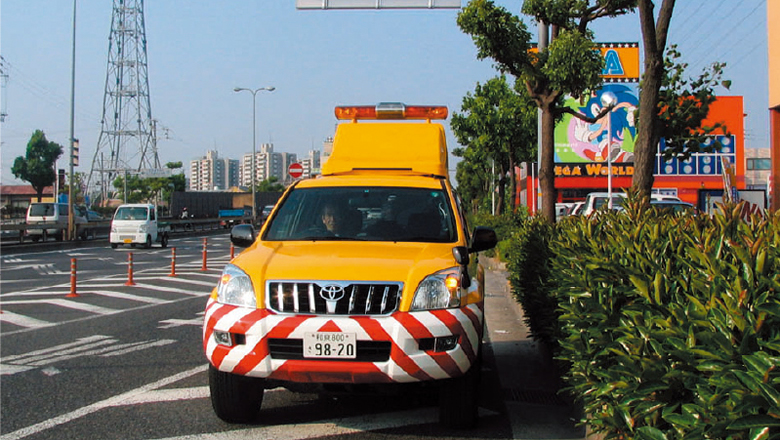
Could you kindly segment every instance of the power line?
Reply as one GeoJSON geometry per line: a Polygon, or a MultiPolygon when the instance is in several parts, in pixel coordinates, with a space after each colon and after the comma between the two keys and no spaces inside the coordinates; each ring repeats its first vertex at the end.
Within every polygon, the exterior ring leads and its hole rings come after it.
{"type": "MultiPolygon", "coordinates": [[[[709,50],[704,50],[704,55],[700,57],[697,61],[690,64],[692,66],[696,66],[702,63],[712,52],[719,45],[726,40],[720,39],[713,44],[706,48],[709,50]]],[[[748,14],[744,16],[729,29],[725,34],[728,35],[738,27],[748,18],[754,14],[762,4],[760,1],[748,14]]],[[[732,12],[736,9],[732,9],[731,13],[732,12]]]]}

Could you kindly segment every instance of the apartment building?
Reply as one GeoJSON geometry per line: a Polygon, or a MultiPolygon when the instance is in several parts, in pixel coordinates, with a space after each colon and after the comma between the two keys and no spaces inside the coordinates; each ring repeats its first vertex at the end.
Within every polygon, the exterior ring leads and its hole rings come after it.
{"type": "Polygon", "coordinates": [[[189,190],[200,191],[225,190],[233,186],[238,185],[239,165],[239,161],[234,159],[224,158],[220,158],[217,151],[209,150],[204,157],[190,161],[190,169],[189,190]]]}

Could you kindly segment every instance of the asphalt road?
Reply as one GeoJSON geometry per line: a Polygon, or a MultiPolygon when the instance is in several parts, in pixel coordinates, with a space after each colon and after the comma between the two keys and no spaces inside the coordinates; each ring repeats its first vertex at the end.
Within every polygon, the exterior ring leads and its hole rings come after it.
{"type": "Polygon", "coordinates": [[[478,428],[467,431],[448,431],[437,425],[438,407],[435,395],[410,391],[396,396],[298,394],[280,389],[266,391],[260,425],[229,425],[216,418],[210,406],[206,364],[201,341],[202,316],[207,297],[231,255],[227,234],[207,236],[207,268],[203,268],[203,236],[174,238],[167,249],[110,249],[106,243],[93,243],[75,248],[38,248],[34,252],[10,253],[3,250],[0,269],[0,439],[150,439],[347,438],[388,439],[437,438],[506,439],[511,438],[582,439],[585,434],[570,421],[576,410],[556,397],[554,376],[535,344],[528,339],[516,306],[508,295],[504,269],[494,264],[488,274],[486,303],[488,328],[478,428]],[[76,296],[71,296],[71,258],[77,259],[76,296]],[[133,253],[133,285],[128,285],[128,256],[133,253]],[[175,276],[171,276],[172,247],[176,248],[175,276]]]}

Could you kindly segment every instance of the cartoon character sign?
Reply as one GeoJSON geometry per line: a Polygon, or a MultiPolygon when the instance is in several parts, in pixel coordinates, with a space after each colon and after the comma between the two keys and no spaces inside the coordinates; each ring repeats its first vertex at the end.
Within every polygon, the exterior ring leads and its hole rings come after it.
{"type": "Polygon", "coordinates": [[[592,124],[567,114],[556,127],[556,163],[606,162],[610,154],[613,163],[628,163],[633,162],[636,131],[634,114],[638,104],[637,92],[631,86],[623,84],[608,84],[590,96],[584,104],[571,97],[566,104],[583,114],[593,118],[602,111],[601,96],[608,91],[615,94],[618,102],[610,114],[605,115],[592,124]]]}

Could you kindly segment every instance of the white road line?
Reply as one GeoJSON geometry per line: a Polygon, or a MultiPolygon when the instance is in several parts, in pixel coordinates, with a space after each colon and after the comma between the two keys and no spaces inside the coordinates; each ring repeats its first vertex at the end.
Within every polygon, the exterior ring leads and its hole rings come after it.
{"type": "Polygon", "coordinates": [[[99,335],[89,336],[90,337],[80,338],[73,342],[63,344],[18,355],[7,356],[2,359],[5,361],[11,361],[30,356],[37,356],[43,354],[45,354],[67,349],[81,345],[92,343],[112,338],[109,336],[99,335]]]}
{"type": "Polygon", "coordinates": [[[44,303],[76,310],[80,310],[101,315],[110,315],[119,312],[119,310],[87,304],[77,302],[64,299],[43,299],[37,300],[23,301],[3,301],[3,304],[21,304],[44,303]]]}
{"type": "Polygon", "coordinates": [[[260,438],[271,439],[299,440],[350,434],[415,425],[435,423],[438,419],[436,408],[423,408],[413,410],[383,413],[379,417],[375,414],[369,414],[347,418],[332,419],[308,423],[268,426],[222,432],[169,437],[161,440],[252,440],[260,438]]]}
{"type": "Polygon", "coordinates": [[[203,281],[188,279],[177,277],[170,277],[170,281],[175,282],[187,284],[192,284],[211,287],[212,288],[216,286],[216,283],[213,281],[203,281]]]}
{"type": "MultiPolygon", "coordinates": [[[[96,286],[90,285],[75,289],[78,295],[95,295],[134,301],[152,304],[164,304],[170,301],[147,296],[136,295],[122,292],[106,290],[89,290],[98,287],[103,287],[105,286],[96,286]]],[[[59,291],[35,292],[30,292],[18,293],[12,296],[64,296],[70,293],[70,289],[59,291]]],[[[4,301],[3,304],[20,303],[24,301],[4,301]]],[[[157,286],[147,285],[144,287],[155,290],[161,290],[155,287],[157,286]]],[[[107,287],[119,287],[122,285],[112,285],[107,287]]],[[[31,300],[37,302],[46,301],[44,300],[31,300]]],[[[1,314],[0,319],[2,319],[1,314]]]]}
{"type": "Polygon", "coordinates": [[[12,375],[36,368],[32,366],[20,366],[16,365],[0,364],[0,375],[12,375]]]}
{"type": "MultiPolygon", "coordinates": [[[[123,344],[126,348],[119,350],[109,352],[100,356],[106,357],[122,355],[124,354],[149,348],[162,346],[177,342],[175,340],[167,339],[161,339],[163,340],[148,341],[141,343],[123,344]]],[[[117,347],[113,347],[114,349],[117,347]]]]}
{"type": "Polygon", "coordinates": [[[39,356],[38,359],[34,358],[30,360],[26,360],[22,363],[40,367],[65,360],[81,357],[89,356],[98,354],[115,349],[122,346],[112,345],[119,341],[114,338],[97,342],[89,345],[56,352],[51,354],[53,356],[39,356]],[[106,345],[109,347],[104,347],[100,349],[95,349],[97,347],[106,345]]]}
{"type": "MultiPolygon", "coordinates": [[[[140,283],[136,283],[136,287],[152,289],[156,291],[175,293],[179,293],[194,296],[201,296],[208,295],[209,291],[195,291],[184,289],[178,288],[157,286],[140,283]]],[[[213,287],[216,283],[213,283],[209,286],[213,287]]]]}
{"type": "Polygon", "coordinates": [[[0,321],[26,328],[40,328],[49,326],[56,325],[55,323],[48,322],[29,317],[4,310],[0,315],[0,321]]]}
{"type": "Polygon", "coordinates": [[[119,403],[133,399],[149,391],[155,390],[202,372],[207,371],[208,365],[202,365],[192,369],[176,374],[116,396],[103,400],[76,410],[18,430],[4,435],[0,436],[0,440],[18,440],[58,426],[101,410],[108,407],[115,406],[119,403]]]}
{"type": "MultiPolygon", "coordinates": [[[[123,299],[152,304],[164,304],[170,301],[152,297],[130,294],[116,291],[100,290],[88,290],[84,291],[77,289],[77,293],[82,294],[92,294],[114,298],[123,299]]],[[[148,285],[145,287],[157,291],[162,290],[154,286],[148,285]]]]}
{"type": "Polygon", "coordinates": [[[121,406],[151,403],[198,399],[210,397],[209,386],[200,386],[202,387],[183,388],[159,390],[150,391],[133,397],[122,402],[118,402],[111,406],[121,406]]]}

